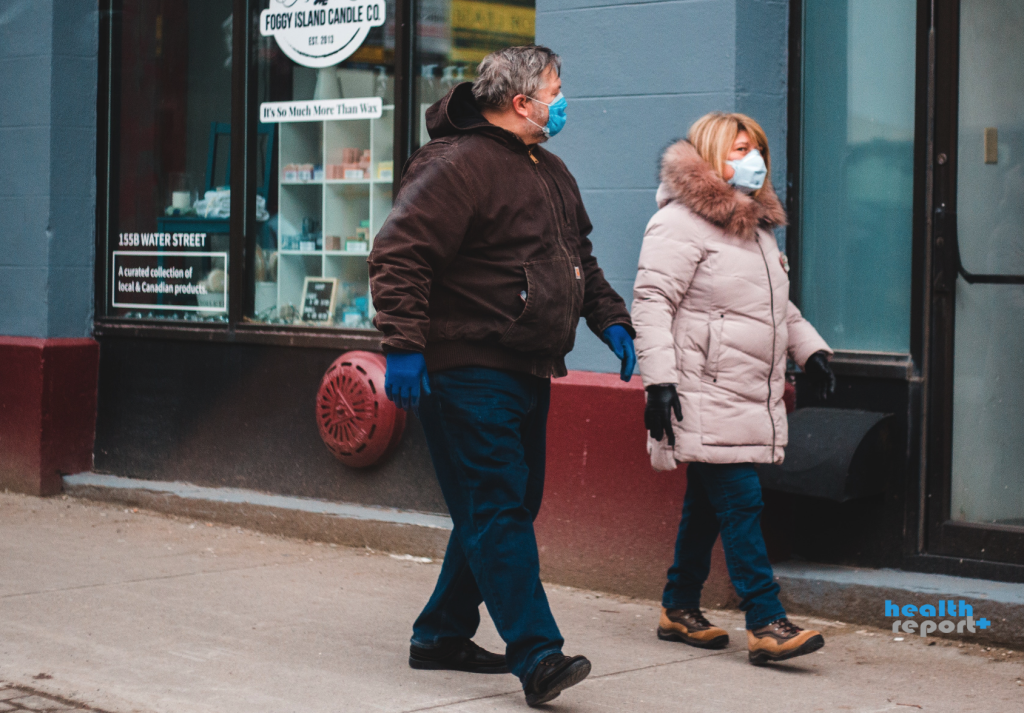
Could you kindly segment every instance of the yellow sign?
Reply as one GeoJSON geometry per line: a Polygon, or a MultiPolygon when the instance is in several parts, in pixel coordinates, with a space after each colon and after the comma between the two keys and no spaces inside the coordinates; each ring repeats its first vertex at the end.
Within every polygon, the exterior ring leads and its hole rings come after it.
{"type": "Polygon", "coordinates": [[[484,2],[477,0],[451,0],[452,47],[450,60],[458,62],[477,63],[490,52],[505,47],[532,44],[535,38],[535,11],[533,7],[484,2]]]}

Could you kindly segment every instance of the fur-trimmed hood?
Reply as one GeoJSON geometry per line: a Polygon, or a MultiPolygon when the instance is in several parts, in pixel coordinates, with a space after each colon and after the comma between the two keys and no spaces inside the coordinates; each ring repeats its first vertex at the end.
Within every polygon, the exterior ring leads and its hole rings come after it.
{"type": "Polygon", "coordinates": [[[786,214],[777,196],[768,182],[756,197],[742,193],[724,181],[687,140],[680,140],[668,148],[662,157],[661,182],[657,195],[659,209],[673,200],[678,200],[699,216],[729,233],[743,238],[754,239],[758,228],[772,229],[786,224],[786,214]]]}

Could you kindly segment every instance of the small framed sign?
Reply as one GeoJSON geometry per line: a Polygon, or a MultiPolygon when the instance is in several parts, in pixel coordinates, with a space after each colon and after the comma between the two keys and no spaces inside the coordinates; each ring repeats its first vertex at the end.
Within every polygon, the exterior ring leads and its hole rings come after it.
{"type": "Polygon", "coordinates": [[[304,282],[303,291],[301,319],[303,323],[328,326],[334,318],[338,279],[334,278],[311,277],[307,276],[304,282]]]}

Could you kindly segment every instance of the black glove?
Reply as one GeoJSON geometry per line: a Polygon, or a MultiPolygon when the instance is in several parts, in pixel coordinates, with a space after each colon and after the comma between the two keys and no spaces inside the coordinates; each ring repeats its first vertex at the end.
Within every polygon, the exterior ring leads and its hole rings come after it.
{"type": "Polygon", "coordinates": [[[660,384],[647,387],[647,402],[644,415],[645,426],[654,440],[659,441],[667,434],[669,445],[674,447],[675,443],[674,433],[671,421],[671,415],[674,410],[677,421],[682,422],[681,404],[674,384],[660,384]]]}
{"type": "Polygon", "coordinates": [[[829,366],[827,351],[818,351],[808,358],[804,367],[804,371],[818,399],[823,402],[836,392],[836,378],[829,366]]]}

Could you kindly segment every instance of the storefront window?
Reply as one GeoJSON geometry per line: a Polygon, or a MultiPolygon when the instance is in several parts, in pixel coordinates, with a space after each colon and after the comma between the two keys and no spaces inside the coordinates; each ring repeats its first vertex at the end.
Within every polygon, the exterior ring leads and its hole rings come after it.
{"type": "MultiPolygon", "coordinates": [[[[304,43],[317,42],[307,54],[303,48],[290,53],[304,63],[299,63],[285,52],[288,42],[258,31],[259,54],[260,169],[269,178],[257,199],[257,212],[267,218],[257,231],[252,281],[254,296],[250,321],[275,325],[372,329],[367,258],[371,245],[392,206],[394,114],[394,5],[387,2],[382,25],[370,28],[363,43],[344,61],[326,66],[305,66],[322,62],[311,56],[327,37],[342,46],[337,26],[328,23],[315,36],[302,38],[304,43]]],[[[293,3],[264,0],[263,9],[292,13],[293,3]]],[[[335,11],[333,3],[324,12],[335,11]]]]}
{"type": "MultiPolygon", "coordinates": [[[[257,57],[255,101],[246,103],[245,116],[232,116],[232,99],[244,94],[243,72],[233,72],[233,0],[169,1],[123,0],[110,29],[110,132],[106,225],[107,262],[100,311],[104,316],[125,319],[229,323],[229,294],[244,304],[241,320],[255,326],[372,330],[373,309],[369,294],[367,255],[392,206],[395,165],[395,0],[261,0],[253,4],[249,39],[257,57]],[[255,201],[255,223],[231,251],[231,192],[245,190],[242,175],[231,177],[232,128],[245,119],[256,126],[255,156],[245,157],[256,164],[255,195],[245,195],[246,206],[255,201]],[[229,285],[229,265],[248,269],[238,284],[229,285]]],[[[409,118],[415,136],[404,154],[428,140],[424,119],[427,108],[460,81],[473,80],[478,62],[495,49],[534,42],[533,1],[424,0],[415,4],[413,100],[409,118]]]]}
{"type": "Polygon", "coordinates": [[[153,2],[149,0],[123,0],[119,35],[113,36],[111,163],[111,189],[107,244],[108,276],[104,290],[106,315],[126,318],[226,322],[229,247],[226,193],[231,104],[231,0],[205,0],[201,2],[153,2]]]}
{"type": "Polygon", "coordinates": [[[505,47],[532,44],[535,36],[535,0],[509,0],[494,2],[483,0],[421,0],[417,4],[416,71],[416,105],[420,111],[415,148],[429,141],[426,123],[426,110],[458,83],[475,79],[477,65],[488,53],[505,47]]]}
{"type": "Polygon", "coordinates": [[[804,5],[801,139],[800,250],[801,308],[834,349],[909,352],[913,205],[913,154],[915,107],[916,3],[911,0],[805,0],[804,5]]]}

